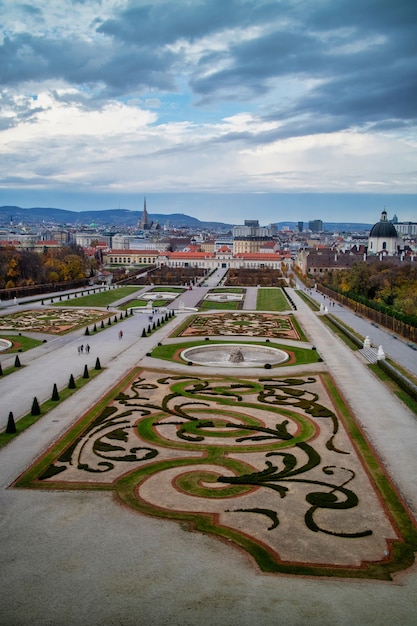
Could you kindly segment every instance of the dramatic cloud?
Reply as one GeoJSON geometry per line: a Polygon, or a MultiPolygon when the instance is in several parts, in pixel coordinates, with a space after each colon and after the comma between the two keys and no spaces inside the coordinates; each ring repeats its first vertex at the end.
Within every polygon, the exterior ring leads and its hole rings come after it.
{"type": "Polygon", "coordinates": [[[0,40],[0,155],[0,192],[9,198],[21,188],[67,190],[72,183],[91,194],[117,190],[131,194],[184,191],[249,192],[316,191],[371,192],[380,185],[390,193],[416,193],[417,41],[417,4],[410,0],[195,0],[53,0],[36,0],[31,5],[7,0],[0,3],[3,28],[0,40]]]}

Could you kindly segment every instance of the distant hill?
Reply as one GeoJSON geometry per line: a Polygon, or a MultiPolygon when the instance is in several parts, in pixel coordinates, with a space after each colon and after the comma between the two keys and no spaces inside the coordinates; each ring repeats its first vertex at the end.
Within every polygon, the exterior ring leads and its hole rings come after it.
{"type": "MultiPolygon", "coordinates": [[[[113,228],[120,226],[136,226],[141,217],[142,211],[132,211],[124,209],[114,209],[94,211],[73,211],[56,208],[43,207],[23,208],[16,206],[0,206],[0,224],[4,226],[9,225],[11,218],[15,226],[20,222],[31,225],[44,223],[48,225],[54,224],[86,227],[92,224],[102,227],[113,228]]],[[[218,222],[201,221],[189,215],[176,213],[172,214],[149,214],[149,221],[157,222],[162,226],[166,224],[175,227],[182,227],[200,229],[206,228],[221,229],[231,229],[233,224],[218,222]]],[[[340,223],[324,222],[323,226],[326,231],[352,232],[370,230],[373,224],[344,222],[340,223]]],[[[291,230],[297,230],[299,223],[286,221],[275,224],[279,230],[286,226],[291,230]]],[[[307,221],[303,225],[308,226],[307,221]]]]}
{"type": "MultiPolygon", "coordinates": [[[[135,226],[141,218],[142,211],[133,211],[122,209],[114,209],[98,211],[73,211],[56,208],[49,208],[35,207],[27,209],[15,206],[0,206],[0,223],[7,226],[12,218],[15,225],[21,222],[28,224],[52,223],[64,225],[82,225],[87,226],[91,224],[108,227],[125,225],[130,226],[135,226]]],[[[215,222],[205,222],[184,214],[175,213],[170,215],[162,214],[149,214],[149,221],[157,222],[162,226],[166,224],[176,227],[214,228],[231,227],[231,225],[215,222]]]]}

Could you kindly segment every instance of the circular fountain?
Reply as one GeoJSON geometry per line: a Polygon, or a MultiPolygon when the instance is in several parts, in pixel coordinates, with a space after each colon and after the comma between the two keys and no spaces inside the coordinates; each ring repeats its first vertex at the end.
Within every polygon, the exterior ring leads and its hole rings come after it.
{"type": "Polygon", "coordinates": [[[289,354],[278,348],[262,346],[254,344],[210,344],[187,348],[181,352],[181,358],[196,365],[226,367],[265,367],[266,364],[275,365],[283,363],[289,359],[289,354]]]}
{"type": "Polygon", "coordinates": [[[7,350],[13,346],[11,345],[13,345],[11,341],[4,339],[0,339],[0,352],[7,350]]]}

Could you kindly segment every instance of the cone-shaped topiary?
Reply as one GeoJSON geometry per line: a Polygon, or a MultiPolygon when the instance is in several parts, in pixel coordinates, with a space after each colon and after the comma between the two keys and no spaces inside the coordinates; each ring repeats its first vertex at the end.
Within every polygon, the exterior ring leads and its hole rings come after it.
{"type": "Polygon", "coordinates": [[[114,316],[114,323],[117,323],[118,319],[117,321],[117,316],[114,316]]]}
{"type": "Polygon", "coordinates": [[[3,374],[3,372],[2,367],[0,362],[0,376],[4,375],[3,374]]]}
{"type": "Polygon", "coordinates": [[[87,327],[85,331],[85,335],[90,335],[89,328],[87,327]]]}
{"type": "Polygon", "coordinates": [[[108,321],[107,325],[110,326],[111,326],[111,318],[109,318],[108,321]]]}
{"type": "Polygon", "coordinates": [[[14,366],[17,367],[15,368],[21,367],[21,363],[18,355],[16,355],[15,360],[14,366]]]}
{"type": "Polygon", "coordinates": [[[53,390],[51,398],[52,401],[59,401],[60,398],[59,395],[57,387],[57,386],[54,382],[53,390]]]}
{"type": "Polygon", "coordinates": [[[89,378],[89,374],[87,365],[86,363],[84,370],[83,377],[84,379],[88,379],[89,378]]]}
{"type": "Polygon", "coordinates": [[[148,334],[151,333],[151,327],[149,324],[147,332],[148,334]]]}
{"type": "Polygon", "coordinates": [[[157,322],[156,326],[157,324],[157,327],[160,327],[160,321],[158,318],[157,322]]]}
{"type": "Polygon", "coordinates": [[[8,420],[6,430],[5,432],[8,434],[13,434],[17,432],[16,426],[15,424],[14,417],[12,412],[9,412],[8,420]]]}
{"type": "Polygon", "coordinates": [[[156,325],[154,321],[152,327],[152,330],[155,330],[156,329],[156,325]]]}
{"type": "Polygon", "coordinates": [[[101,366],[99,358],[97,356],[95,366],[95,370],[101,370],[101,366]]]}
{"type": "Polygon", "coordinates": [[[130,312],[130,316],[133,316],[133,310],[131,307],[130,312]]]}
{"type": "Polygon", "coordinates": [[[103,330],[105,326],[104,325],[104,320],[102,320],[101,323],[101,327],[103,330]]]}
{"type": "Polygon", "coordinates": [[[75,381],[73,376],[71,373],[68,385],[68,389],[75,389],[76,387],[75,381]]]}
{"type": "Polygon", "coordinates": [[[36,416],[41,414],[41,412],[38,401],[36,397],[34,397],[31,410],[31,415],[36,416]]]}
{"type": "Polygon", "coordinates": [[[123,317],[127,318],[128,316],[128,311],[126,308],[125,312],[125,316],[123,317]]]}
{"type": "Polygon", "coordinates": [[[142,332],[142,337],[146,337],[146,334],[145,327],[142,332]]]}
{"type": "Polygon", "coordinates": [[[120,313],[119,319],[122,320],[123,318],[123,313],[120,313]]]}
{"type": "Polygon", "coordinates": [[[96,324],[94,324],[93,331],[94,333],[97,332],[97,328],[96,324]]]}

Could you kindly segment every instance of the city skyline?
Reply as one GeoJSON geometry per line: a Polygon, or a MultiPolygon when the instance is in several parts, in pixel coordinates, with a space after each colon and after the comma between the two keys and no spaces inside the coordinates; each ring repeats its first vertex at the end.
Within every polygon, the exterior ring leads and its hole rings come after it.
{"type": "Polygon", "coordinates": [[[417,6],[409,0],[361,0],[274,2],[263,0],[179,0],[174,4],[165,0],[91,0],[84,2],[36,0],[30,5],[1,1],[3,27],[0,48],[0,205],[53,207],[78,211],[123,208],[142,211],[144,195],[148,198],[149,213],[186,213],[204,221],[239,223],[255,217],[261,223],[320,219],[335,222],[376,222],[385,206],[390,219],[395,213],[400,221],[417,220],[416,73],[417,6]]]}

